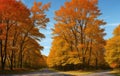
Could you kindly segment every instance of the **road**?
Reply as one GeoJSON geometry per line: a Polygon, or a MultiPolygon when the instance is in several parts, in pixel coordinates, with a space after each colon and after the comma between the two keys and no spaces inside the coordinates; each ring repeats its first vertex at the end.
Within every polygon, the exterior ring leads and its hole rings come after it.
{"type": "Polygon", "coordinates": [[[11,75],[0,75],[0,76],[113,76],[115,75],[110,75],[109,72],[110,71],[104,72],[100,72],[88,74],[80,74],[76,75],[72,74],[73,75],[60,72],[57,72],[46,69],[43,70],[35,72],[27,73],[23,74],[19,74],[13,75],[15,74],[11,75]]]}

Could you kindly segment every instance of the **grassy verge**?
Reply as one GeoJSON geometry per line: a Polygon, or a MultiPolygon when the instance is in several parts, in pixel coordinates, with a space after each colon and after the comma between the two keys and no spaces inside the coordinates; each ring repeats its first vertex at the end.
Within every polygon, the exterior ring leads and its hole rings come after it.
{"type": "Polygon", "coordinates": [[[120,76],[120,73],[110,73],[115,76],[120,76]]]}
{"type": "Polygon", "coordinates": [[[33,72],[37,70],[31,69],[15,69],[13,70],[3,70],[5,71],[0,70],[0,74],[23,74],[33,72]]]}
{"type": "Polygon", "coordinates": [[[120,76],[120,68],[119,70],[115,70],[111,71],[111,75],[112,74],[116,76],[120,76]]]}
{"type": "MultiPolygon", "coordinates": [[[[102,72],[106,72],[108,70],[85,70],[87,71],[83,70],[79,70],[81,71],[72,71],[60,72],[60,73],[73,75],[86,75],[94,73],[98,73],[97,72],[99,73],[102,72]]],[[[116,76],[120,76],[118,72],[117,73],[113,72],[115,73],[112,73],[112,70],[110,74],[114,74],[116,76]]]]}
{"type": "Polygon", "coordinates": [[[60,72],[60,73],[73,75],[79,75],[90,74],[94,72],[86,71],[67,71],[65,72],[60,72]]]}
{"type": "MultiPolygon", "coordinates": [[[[48,69],[48,68],[35,69],[22,69],[16,68],[18,69],[11,70],[7,70],[7,69],[4,71],[0,70],[0,75],[4,74],[7,75],[12,74],[10,75],[15,74],[24,74],[36,72],[41,72],[39,73],[44,72],[45,69],[48,69]]],[[[50,73],[51,72],[58,72],[58,70],[53,69],[49,69],[50,73]]]]}

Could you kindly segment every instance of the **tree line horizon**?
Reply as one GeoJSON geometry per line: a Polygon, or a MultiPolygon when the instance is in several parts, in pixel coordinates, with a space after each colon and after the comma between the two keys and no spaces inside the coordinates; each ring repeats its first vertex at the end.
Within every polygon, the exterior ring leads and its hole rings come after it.
{"type": "Polygon", "coordinates": [[[54,68],[60,70],[64,70],[95,69],[105,69],[116,68],[120,68],[120,25],[115,28],[113,32],[113,37],[107,40],[104,39],[105,34],[106,36],[105,29],[101,27],[107,24],[103,19],[99,19],[98,17],[102,15],[98,7],[98,0],[74,0],[66,1],[63,6],[60,7],[60,9],[55,11],[55,14],[54,19],[56,22],[53,28],[52,29],[52,33],[53,39],[51,48],[48,57],[45,56],[41,54],[42,49],[44,49],[44,45],[43,47],[39,42],[43,41],[41,39],[45,38],[44,34],[40,32],[41,29],[45,29],[47,25],[47,24],[50,20],[47,16],[46,12],[50,10],[49,9],[51,4],[52,3],[42,4],[42,2],[38,2],[34,1],[33,6],[29,8],[23,4],[21,0],[0,0],[0,66],[0,70],[4,70],[8,69],[13,70],[20,68],[18,69],[37,69],[45,67],[54,68]]]}

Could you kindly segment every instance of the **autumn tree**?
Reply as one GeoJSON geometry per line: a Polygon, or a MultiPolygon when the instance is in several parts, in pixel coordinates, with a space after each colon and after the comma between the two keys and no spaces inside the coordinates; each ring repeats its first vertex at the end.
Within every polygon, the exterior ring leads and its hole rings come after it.
{"type": "MultiPolygon", "coordinates": [[[[36,58],[36,60],[34,59],[28,58],[29,61],[32,62],[38,62],[38,59],[39,61],[41,56],[42,56],[40,52],[43,48],[39,43],[43,37],[44,38],[45,38],[44,34],[43,34],[39,31],[42,27],[43,30],[46,26],[46,23],[50,21],[48,20],[50,19],[46,18],[45,11],[50,7],[50,3],[42,5],[42,3],[40,2],[34,2],[33,8],[29,9],[19,0],[0,0],[0,58],[2,70],[3,70],[7,67],[10,66],[10,69],[13,70],[13,68],[23,68],[23,63],[24,65],[27,59],[26,58],[26,57],[30,56],[34,58],[36,58]]],[[[34,64],[35,66],[35,63],[34,64]]]]}
{"type": "Polygon", "coordinates": [[[116,27],[113,32],[113,37],[108,40],[107,39],[106,51],[105,56],[106,54],[105,58],[106,60],[112,68],[120,68],[120,25],[116,27]]]}
{"type": "Polygon", "coordinates": [[[106,24],[105,23],[103,20],[98,19],[98,18],[101,14],[99,9],[98,8],[97,3],[98,5],[98,0],[73,0],[65,2],[64,6],[60,6],[62,7],[57,11],[55,13],[55,19],[57,22],[54,27],[53,30],[54,37],[59,37],[65,40],[65,42],[70,46],[67,46],[71,48],[71,49],[67,51],[76,51],[77,53],[77,58],[78,56],[80,63],[82,60],[82,68],[86,67],[84,66],[86,65],[90,65],[90,61],[92,60],[93,52],[96,51],[101,51],[101,49],[94,50],[95,46],[96,48],[98,47],[93,45],[95,44],[99,44],[104,49],[105,42],[103,38],[105,34],[103,28],[101,28],[101,26],[106,24]]]}
{"type": "Polygon", "coordinates": [[[0,2],[1,12],[2,20],[1,18],[2,22],[1,24],[5,26],[4,27],[2,31],[4,40],[3,39],[3,43],[0,43],[5,45],[1,46],[4,48],[1,50],[1,59],[2,69],[4,70],[6,62],[7,55],[8,51],[7,49],[8,47],[7,46],[9,38],[10,40],[9,35],[9,30],[10,30],[12,26],[16,26],[16,24],[19,20],[21,22],[22,21],[26,21],[26,20],[29,16],[30,14],[28,9],[21,3],[14,0],[1,0],[0,2]],[[17,4],[17,8],[16,6],[17,4]],[[13,13],[10,13],[11,12],[13,13]],[[19,17],[20,16],[22,17],[19,17]]]}
{"type": "Polygon", "coordinates": [[[55,37],[52,43],[52,47],[49,55],[47,59],[47,61],[48,67],[53,68],[55,68],[61,70],[71,70],[69,69],[73,70],[77,69],[79,65],[81,62],[80,63],[78,56],[77,58],[77,53],[74,51],[70,51],[70,47],[69,46],[65,41],[64,39],[57,37],[55,37]]]}
{"type": "MultiPolygon", "coordinates": [[[[20,30],[19,28],[20,32],[19,30],[20,34],[19,39],[19,46],[20,44],[19,49],[19,59],[18,57],[19,61],[18,61],[19,63],[18,64],[21,69],[23,66],[24,57],[28,54],[24,52],[28,51],[32,51],[34,53],[35,51],[39,51],[43,49],[43,47],[37,42],[41,41],[41,38],[45,38],[44,34],[43,34],[39,31],[42,27],[43,30],[46,26],[46,24],[49,20],[50,19],[46,18],[45,11],[48,10],[48,9],[50,5],[50,3],[44,5],[43,6],[41,2],[34,2],[34,4],[30,10],[32,16],[30,16],[30,20],[29,18],[27,24],[25,23],[20,23],[20,28],[19,26],[20,30]]],[[[30,55],[32,56],[31,53],[30,55]]]]}
{"type": "MultiPolygon", "coordinates": [[[[28,26],[24,28],[26,29],[22,31],[24,31],[24,36],[22,36],[21,41],[20,47],[20,51],[19,56],[20,54],[19,58],[20,56],[19,60],[20,58],[20,67],[22,67],[23,56],[22,58],[23,55],[22,54],[24,49],[24,45],[27,40],[28,36],[29,37],[32,39],[36,40],[37,41],[38,40],[39,41],[42,39],[40,38],[45,38],[44,34],[43,34],[38,31],[42,28],[43,30],[46,26],[46,23],[49,22],[49,18],[46,18],[45,11],[48,10],[49,6],[50,8],[50,3],[44,5],[43,6],[41,2],[36,3],[38,2],[34,2],[34,4],[30,10],[31,14],[32,12],[32,17],[31,15],[30,20],[31,22],[29,26],[25,25],[28,26]]],[[[40,51],[42,49],[41,47],[40,51]]]]}

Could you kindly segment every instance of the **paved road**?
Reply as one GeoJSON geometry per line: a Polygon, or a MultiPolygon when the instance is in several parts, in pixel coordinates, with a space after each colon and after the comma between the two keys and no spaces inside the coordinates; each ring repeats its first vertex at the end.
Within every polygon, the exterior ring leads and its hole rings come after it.
{"type": "Polygon", "coordinates": [[[1,76],[72,76],[74,75],[65,74],[57,72],[51,70],[45,69],[43,69],[43,70],[29,73],[19,74],[6,75],[0,75],[1,76]]]}
{"type": "MultiPolygon", "coordinates": [[[[9,75],[0,75],[1,76],[75,76],[77,75],[73,75],[62,73],[56,72],[46,69],[45,69],[41,71],[34,72],[23,74],[9,75]]],[[[115,75],[110,75],[109,72],[110,71],[106,72],[100,72],[89,74],[81,74],[76,76],[113,76],[115,75]]]]}

